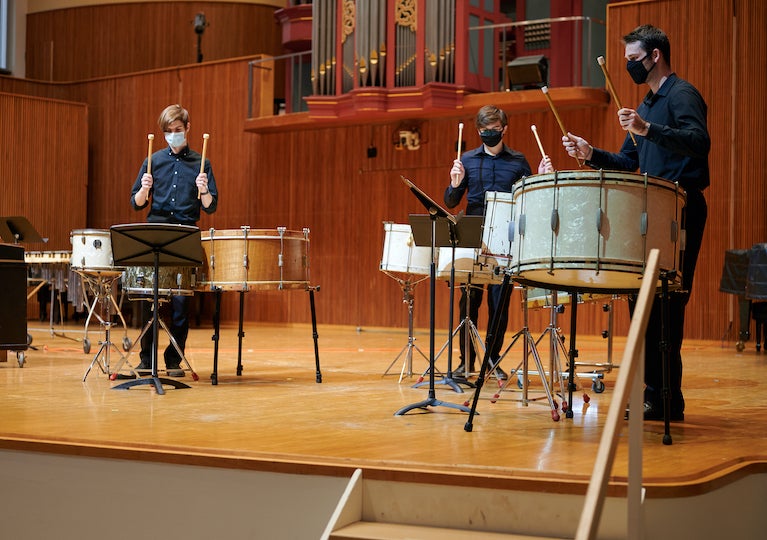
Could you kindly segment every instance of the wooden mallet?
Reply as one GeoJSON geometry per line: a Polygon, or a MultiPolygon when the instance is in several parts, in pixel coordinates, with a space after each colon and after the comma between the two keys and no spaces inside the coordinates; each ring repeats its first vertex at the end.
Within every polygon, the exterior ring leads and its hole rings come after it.
{"type": "Polygon", "coordinates": [[[147,165],[147,174],[151,174],[151,165],[153,149],[153,145],[154,135],[149,133],[147,136],[148,142],[147,165]]]}
{"type": "MultiPolygon", "coordinates": [[[[549,94],[547,86],[543,86],[541,89],[546,98],[549,105],[557,121],[563,135],[563,136],[567,137],[567,131],[563,123],[549,94]]],[[[576,155],[575,158],[580,168],[582,164],[580,160],[576,155]]]]}
{"type": "MultiPolygon", "coordinates": [[[[616,105],[619,111],[622,107],[620,101],[614,88],[608,71],[606,65],[605,59],[602,55],[597,58],[597,61],[601,68],[606,80],[608,88],[616,105]]],[[[633,132],[629,131],[629,134],[635,146],[637,145],[633,132]]]]}
{"type": "MultiPolygon", "coordinates": [[[[201,158],[200,173],[201,174],[204,172],[205,162],[207,150],[207,146],[210,135],[207,133],[203,133],[203,145],[201,158]]],[[[201,196],[200,191],[198,186],[198,200],[201,196]]]]}
{"type": "Polygon", "coordinates": [[[533,133],[537,142],[538,147],[542,156],[542,158],[546,159],[546,155],[538,134],[535,124],[531,125],[531,130],[533,133]]]}

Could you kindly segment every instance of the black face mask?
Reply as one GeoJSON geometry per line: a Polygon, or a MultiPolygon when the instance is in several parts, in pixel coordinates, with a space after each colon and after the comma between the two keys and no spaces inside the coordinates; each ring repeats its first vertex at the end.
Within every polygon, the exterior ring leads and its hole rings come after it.
{"type": "Polygon", "coordinates": [[[484,144],[491,148],[494,147],[500,143],[503,137],[503,132],[494,130],[480,130],[480,138],[484,144]]]}
{"type": "Polygon", "coordinates": [[[648,70],[644,66],[643,62],[649,55],[645,55],[641,60],[628,60],[627,63],[626,68],[633,81],[637,84],[641,84],[645,83],[649,74],[657,64],[653,63],[652,67],[648,70]]]}

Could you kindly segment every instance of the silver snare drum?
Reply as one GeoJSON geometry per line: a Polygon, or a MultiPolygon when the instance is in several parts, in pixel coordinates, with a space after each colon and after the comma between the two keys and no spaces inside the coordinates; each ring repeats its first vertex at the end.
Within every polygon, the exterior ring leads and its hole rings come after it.
{"type": "MultiPolygon", "coordinates": [[[[166,266],[160,266],[159,270],[158,293],[160,297],[179,296],[193,296],[196,284],[196,268],[187,266],[182,267],[166,266]]],[[[123,288],[130,298],[151,298],[154,294],[155,276],[154,267],[132,266],[125,269],[122,278],[123,288]]]]}

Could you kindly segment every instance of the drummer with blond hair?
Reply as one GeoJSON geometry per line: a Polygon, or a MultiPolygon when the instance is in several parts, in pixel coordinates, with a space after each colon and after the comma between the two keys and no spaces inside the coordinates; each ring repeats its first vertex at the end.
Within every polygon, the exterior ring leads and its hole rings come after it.
{"type": "MultiPolygon", "coordinates": [[[[217,210],[218,194],[211,163],[200,154],[191,149],[188,142],[191,127],[188,110],[176,104],[165,107],[158,119],[158,124],[168,146],[147,155],[139,171],[131,192],[131,204],[137,212],[149,207],[146,221],[152,223],[170,223],[186,225],[196,225],[200,218],[200,211],[211,214],[217,210]]],[[[188,309],[190,297],[185,295],[173,295],[170,301],[172,318],[168,329],[183,353],[189,329],[188,309]]],[[[181,357],[170,343],[164,353],[167,376],[183,377],[185,372],[181,368],[181,357]]],[[[151,371],[152,332],[146,332],[141,341],[140,363],[137,367],[138,371],[151,371]]],[[[151,318],[151,303],[143,301],[142,325],[151,318]]],[[[150,150],[153,138],[150,134],[150,150]]]]}

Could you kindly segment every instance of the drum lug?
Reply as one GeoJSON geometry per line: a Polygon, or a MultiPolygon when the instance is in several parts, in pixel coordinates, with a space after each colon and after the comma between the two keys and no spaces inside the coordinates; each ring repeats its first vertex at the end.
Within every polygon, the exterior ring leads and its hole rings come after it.
{"type": "Polygon", "coordinates": [[[554,208],[552,211],[550,221],[551,230],[556,233],[558,232],[559,224],[559,216],[558,209],[554,208]]]}
{"type": "Polygon", "coordinates": [[[643,212],[640,217],[640,233],[642,236],[646,236],[648,228],[648,217],[647,212],[643,212]]]}

